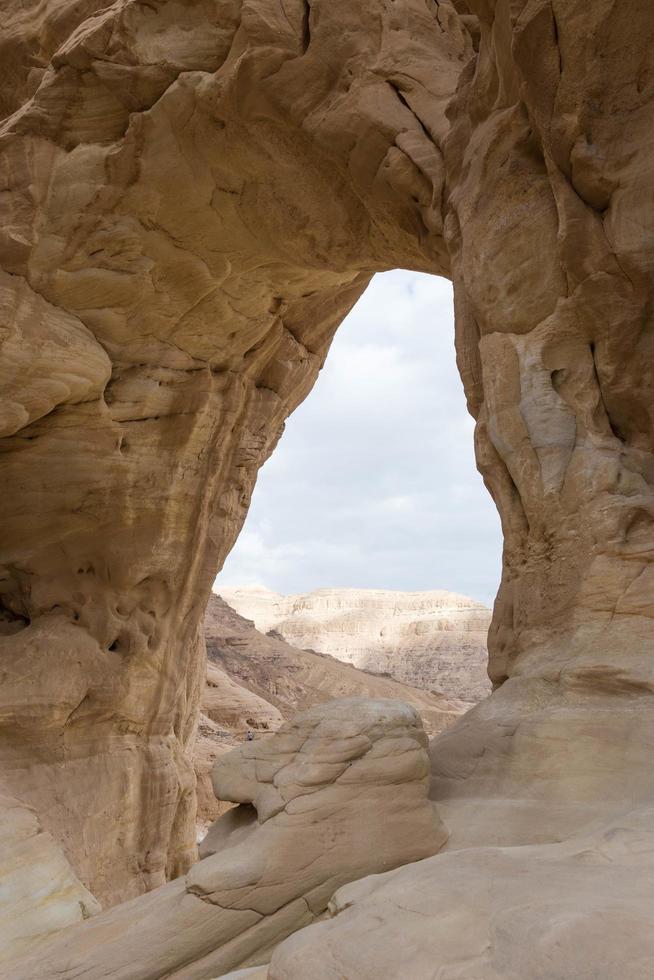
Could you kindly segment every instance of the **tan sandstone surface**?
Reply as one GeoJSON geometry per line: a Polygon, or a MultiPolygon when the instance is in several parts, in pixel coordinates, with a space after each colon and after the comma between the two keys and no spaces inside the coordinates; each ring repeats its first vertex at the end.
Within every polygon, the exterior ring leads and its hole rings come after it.
{"type": "Polygon", "coordinates": [[[330,906],[331,918],[288,939],[274,952],[269,970],[252,974],[252,980],[377,980],[381,978],[428,980],[436,976],[466,980],[611,980],[651,980],[654,968],[653,914],[651,909],[654,842],[654,811],[650,808],[625,814],[611,830],[544,847],[504,848],[474,848],[438,856],[384,875],[373,876],[338,890],[330,906]]]}
{"type": "Polygon", "coordinates": [[[294,646],[319,651],[364,669],[388,674],[398,681],[475,704],[489,693],[487,637],[492,612],[473,599],[447,591],[411,592],[364,589],[320,589],[304,595],[281,595],[259,586],[232,588],[218,586],[218,590],[228,604],[254,623],[261,632],[273,630],[294,646]]]}
{"type": "MultiPolygon", "coordinates": [[[[457,359],[475,428],[476,460],[501,515],[504,537],[502,580],[489,633],[489,669],[495,692],[435,741],[432,792],[450,830],[449,850],[383,884],[384,893],[430,881],[421,909],[411,911],[415,950],[429,950],[412,979],[465,972],[472,931],[439,932],[443,909],[457,917],[486,896],[475,928],[505,913],[521,944],[505,943],[494,969],[503,980],[541,980],[548,960],[532,959],[521,869],[544,897],[537,930],[560,956],[557,978],[578,974],[577,950],[586,950],[586,976],[625,980],[651,975],[654,875],[639,873],[631,900],[619,869],[636,849],[636,870],[651,866],[651,838],[620,846],[625,809],[648,813],[654,798],[654,607],[653,322],[654,20],[649,0],[301,0],[4,0],[1,25],[0,168],[0,624],[0,769],[3,791],[33,807],[80,880],[105,906],[121,901],[208,903],[186,894],[183,875],[195,859],[196,794],[191,754],[206,673],[200,622],[212,583],[243,522],[258,469],[276,445],[286,417],[310,391],[339,323],[377,271],[399,266],[449,276],[454,284],[457,359]],[[503,892],[494,895],[475,847],[508,849],[493,860],[503,892]],[[567,881],[579,912],[559,912],[567,881]],[[601,857],[607,836],[622,856],[601,857]],[[602,874],[583,876],[591,862],[602,862],[602,874]]],[[[386,921],[374,914],[370,930],[342,949],[372,965],[386,921]]],[[[319,961],[326,925],[300,941],[312,965],[319,961]]],[[[161,927],[138,956],[164,956],[161,927]]],[[[69,930],[107,938],[95,917],[69,930]]],[[[330,923],[330,937],[352,920],[346,909],[330,923]]],[[[296,957],[291,976],[307,977],[296,957]]]]}
{"type": "Polygon", "coordinates": [[[220,758],[213,771],[216,796],[241,804],[215,821],[201,846],[201,859],[187,875],[148,894],[100,914],[80,928],[73,927],[36,946],[32,954],[12,964],[12,980],[72,980],[83,975],[86,980],[200,980],[249,962],[265,960],[279,940],[321,916],[337,886],[367,874],[378,873],[437,853],[448,836],[428,796],[429,772],[426,737],[416,711],[402,702],[341,699],[310,709],[272,735],[245,744],[220,758]]]}
{"type": "Polygon", "coordinates": [[[58,845],[49,834],[43,831],[35,812],[11,797],[0,795],[0,974],[10,977],[12,968],[3,966],[14,958],[30,951],[35,942],[55,933],[69,925],[81,922],[101,910],[99,904],[75,876],[58,845]]]}

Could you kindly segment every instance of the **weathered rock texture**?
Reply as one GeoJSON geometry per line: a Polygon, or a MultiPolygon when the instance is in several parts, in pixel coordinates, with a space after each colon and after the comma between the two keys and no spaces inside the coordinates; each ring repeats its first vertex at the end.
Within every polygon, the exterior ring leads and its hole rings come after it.
{"type": "Polygon", "coordinates": [[[34,943],[72,924],[77,923],[100,911],[99,904],[74,875],[60,848],[50,835],[42,831],[36,813],[11,797],[0,795],[0,975],[10,977],[11,967],[6,974],[3,964],[29,951],[34,943]]]}
{"type": "Polygon", "coordinates": [[[86,980],[205,980],[238,966],[264,961],[279,940],[322,915],[336,887],[351,880],[435,854],[448,836],[427,796],[429,781],[427,739],[416,711],[400,702],[344,699],[306,711],[275,734],[244,745],[219,759],[212,775],[217,796],[242,804],[217,820],[202,844],[202,860],[183,878],[99,915],[79,928],[72,928],[36,947],[32,955],[11,963],[11,980],[72,980],[83,975],[86,980]]]}
{"type": "Polygon", "coordinates": [[[2,314],[2,602],[7,630],[2,657],[2,764],[11,790],[36,806],[46,827],[59,839],[81,878],[105,904],[140,892],[187,868],[195,853],[195,793],[190,757],[204,672],[200,621],[213,579],[241,526],[258,468],[275,445],[286,417],[311,389],[337,326],[376,270],[402,264],[435,272],[447,270],[447,252],[441,237],[442,157],[429,134],[444,125],[444,108],[472,48],[468,31],[451,12],[451,38],[421,0],[364,11],[345,2],[315,6],[231,0],[136,2],[10,0],[3,8],[3,114],[0,130],[2,314]],[[408,107],[413,87],[429,118],[424,126],[408,107]]]}
{"type": "Polygon", "coordinates": [[[85,884],[106,903],[152,887],[187,867],[194,854],[194,779],[189,757],[204,674],[200,621],[210,585],[243,520],[258,467],[274,447],[285,417],[310,390],[338,323],[375,271],[400,265],[453,278],[458,362],[476,427],[477,460],[500,511],[505,537],[503,575],[489,638],[490,676],[499,689],[445,736],[434,788],[457,818],[452,840],[473,841],[485,811],[508,843],[561,836],[563,806],[579,830],[597,815],[653,800],[651,746],[654,741],[654,581],[652,237],[654,29],[650,0],[369,0],[202,0],[116,0],[7,0],[3,6],[0,234],[2,359],[1,576],[4,638],[0,667],[1,768],[10,792],[33,804],[85,884]]]}
{"type": "Polygon", "coordinates": [[[202,712],[214,721],[221,724],[237,733],[244,734],[249,730],[260,730],[269,731],[276,730],[282,722],[282,715],[278,709],[259,695],[233,680],[224,670],[210,662],[207,667],[207,681],[201,702],[202,712]]]}
{"type": "Polygon", "coordinates": [[[193,749],[193,760],[197,783],[197,825],[200,836],[209,824],[228,808],[224,801],[216,800],[211,785],[211,774],[216,759],[242,741],[248,730],[254,730],[271,732],[279,728],[283,720],[281,712],[274,706],[244,686],[236,682],[223,670],[210,662],[207,667],[206,683],[201,700],[201,710],[196,739],[193,749]]]}
{"type": "Polygon", "coordinates": [[[308,594],[283,596],[261,587],[220,588],[220,593],[230,605],[264,632],[273,630],[294,646],[321,651],[362,669],[391,674],[398,681],[475,704],[489,693],[487,635],[491,617],[490,609],[468,597],[445,591],[411,593],[379,590],[341,589],[320,589],[308,594]]]}
{"type": "Polygon", "coordinates": [[[238,745],[241,740],[231,731],[214,722],[204,714],[200,714],[196,738],[193,748],[192,756],[196,779],[197,810],[196,815],[196,833],[198,841],[204,837],[210,824],[231,807],[229,803],[215,798],[211,781],[211,773],[218,758],[238,745]]]}
{"type": "Polygon", "coordinates": [[[517,848],[476,848],[442,855],[382,876],[371,877],[340,889],[331,903],[332,919],[305,930],[283,943],[273,956],[270,969],[254,975],[259,980],[321,980],[399,978],[430,980],[436,976],[486,980],[650,980],[654,966],[654,908],[652,904],[654,865],[654,812],[650,808],[625,814],[612,829],[558,844],[517,848]]]}
{"type": "Polygon", "coordinates": [[[255,735],[278,729],[283,719],[291,719],[299,712],[336,698],[353,697],[402,700],[416,708],[428,735],[436,734],[454,722],[468,706],[464,702],[452,701],[357,669],[331,657],[298,649],[278,638],[263,634],[216,595],[211,595],[206,609],[203,628],[208,654],[207,683],[202,700],[202,710],[193,756],[197,779],[198,825],[200,833],[226,809],[226,804],[215,797],[211,784],[211,772],[216,759],[235,745],[241,743],[248,729],[255,735]]]}

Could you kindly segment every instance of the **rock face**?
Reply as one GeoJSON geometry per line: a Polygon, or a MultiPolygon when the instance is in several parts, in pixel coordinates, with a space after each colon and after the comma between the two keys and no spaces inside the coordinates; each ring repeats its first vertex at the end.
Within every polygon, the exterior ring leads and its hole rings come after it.
{"type": "Polygon", "coordinates": [[[201,703],[203,714],[213,720],[243,735],[248,729],[270,731],[279,727],[283,719],[279,710],[258,695],[232,680],[226,672],[210,662],[207,668],[207,682],[201,703]]]}
{"type": "Polygon", "coordinates": [[[204,980],[241,965],[264,960],[279,940],[322,915],[335,888],[353,879],[436,854],[448,836],[428,798],[429,772],[426,737],[416,711],[400,702],[345,699],[311,709],[273,735],[245,744],[220,758],[212,773],[217,796],[241,804],[215,822],[202,845],[201,860],[186,876],[98,916],[92,921],[37,946],[32,955],[11,963],[11,980],[69,980],[82,975],[88,980],[204,980]]]}
{"type": "Polygon", "coordinates": [[[360,668],[389,674],[401,682],[472,703],[479,701],[489,693],[487,637],[491,614],[487,608],[467,597],[444,591],[411,593],[379,590],[340,589],[321,589],[308,594],[283,596],[261,587],[221,588],[220,593],[230,605],[265,633],[272,629],[293,645],[326,653],[360,668]]]}
{"type": "Polygon", "coordinates": [[[331,904],[332,919],[297,933],[274,953],[269,971],[255,974],[257,980],[305,980],[309,963],[311,980],[338,980],[343,976],[364,980],[403,977],[425,980],[438,976],[510,980],[517,977],[550,980],[650,980],[654,963],[654,916],[652,878],[654,871],[654,813],[651,808],[626,814],[612,829],[559,844],[518,848],[473,848],[436,857],[382,876],[371,877],[340,889],[331,904]]]}
{"type": "MultiPolygon", "coordinates": [[[[457,359],[476,428],[476,459],[501,514],[505,539],[502,580],[489,637],[489,671],[497,691],[442,737],[433,791],[456,817],[452,841],[478,842],[483,813],[510,844],[560,835],[563,808],[581,834],[600,810],[608,828],[628,801],[633,809],[652,805],[654,782],[649,747],[654,741],[653,247],[650,218],[654,163],[654,24],[650,0],[368,0],[297,0],[117,1],[8,0],[3,4],[0,145],[0,240],[1,550],[0,767],[9,792],[33,805],[85,885],[105,903],[137,894],[185,870],[194,857],[195,790],[190,758],[205,670],[199,625],[214,576],[239,532],[259,467],[273,449],[286,417],[311,389],[339,322],[377,270],[399,266],[450,276],[454,283],[457,359]]],[[[449,853],[443,877],[471,899],[476,888],[449,853]]],[[[620,928],[616,940],[627,964],[632,934],[620,928]]],[[[504,972],[522,975],[515,949],[504,972]]],[[[584,862],[563,849],[570,867],[584,862]]]]}
{"type": "Polygon", "coordinates": [[[99,904],[74,875],[60,848],[50,835],[42,831],[35,811],[10,797],[0,795],[0,975],[9,977],[11,969],[5,974],[3,964],[29,951],[36,942],[72,924],[80,922],[101,910],[99,904]]]}
{"type": "Polygon", "coordinates": [[[229,802],[217,800],[214,795],[211,780],[211,773],[218,758],[235,747],[239,741],[233,732],[214,722],[205,715],[201,714],[192,756],[196,779],[197,810],[196,815],[196,833],[198,841],[204,837],[211,823],[222,814],[231,808],[229,802]]]}

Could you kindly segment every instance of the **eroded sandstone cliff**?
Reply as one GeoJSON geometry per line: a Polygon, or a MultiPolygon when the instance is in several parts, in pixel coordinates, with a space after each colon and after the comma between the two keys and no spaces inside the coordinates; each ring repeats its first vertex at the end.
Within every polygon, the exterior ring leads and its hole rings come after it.
{"type": "Polygon", "coordinates": [[[436,272],[449,268],[441,233],[442,158],[433,136],[445,126],[444,109],[473,46],[467,29],[449,9],[447,33],[420,0],[396,8],[389,1],[365,13],[348,2],[319,5],[231,0],[89,3],[9,1],[3,12],[3,120],[0,125],[3,427],[2,507],[3,703],[2,769],[10,790],[36,807],[87,886],[105,903],[138,894],[186,868],[194,857],[194,781],[189,757],[204,671],[200,620],[213,578],[239,531],[257,472],[279,437],[285,417],[308,394],[334,331],[376,270],[401,264],[436,272]]]}
{"type": "MultiPolygon", "coordinates": [[[[217,595],[211,595],[205,615],[204,628],[210,670],[219,668],[227,672],[232,679],[276,708],[287,720],[298,712],[335,698],[360,697],[400,700],[412,705],[418,711],[428,735],[439,733],[460,716],[470,705],[464,701],[446,698],[343,663],[334,657],[298,648],[273,635],[262,634],[253,623],[240,615],[217,595]]],[[[241,730],[265,728],[265,718],[261,724],[251,717],[252,724],[242,726],[241,730]]],[[[247,723],[247,714],[242,714],[243,720],[247,723]]]]}
{"type": "Polygon", "coordinates": [[[265,632],[273,630],[295,646],[328,654],[362,669],[385,673],[404,683],[473,704],[489,694],[487,639],[491,611],[469,597],[442,590],[416,593],[366,589],[320,589],[304,595],[280,595],[262,587],[220,588],[220,593],[230,605],[265,632]]]}
{"type": "MultiPolygon", "coordinates": [[[[273,448],[287,416],[311,388],[337,325],[376,270],[399,266],[452,276],[458,362],[476,427],[477,462],[500,511],[505,539],[503,574],[489,638],[490,675],[499,690],[442,737],[435,753],[434,793],[448,808],[453,840],[462,847],[489,832],[496,843],[550,845],[602,818],[613,829],[624,805],[647,807],[654,794],[649,748],[654,738],[653,618],[652,349],[654,25],[649,0],[373,0],[365,5],[347,0],[115,0],[7,0],[3,9],[0,231],[2,552],[1,769],[9,792],[35,806],[45,830],[61,843],[80,879],[106,904],[138,893],[185,869],[194,856],[194,781],[189,757],[205,666],[199,623],[213,577],[239,531],[258,468],[273,448]]],[[[585,928],[630,944],[619,910],[587,906],[585,928]]],[[[454,853],[432,871],[461,881],[462,902],[472,887],[454,853]]],[[[503,969],[536,977],[539,964],[521,969],[513,951],[503,969]]],[[[572,846],[556,852],[569,866],[583,862],[572,846]]],[[[554,902],[537,925],[558,921],[554,902]]]]}

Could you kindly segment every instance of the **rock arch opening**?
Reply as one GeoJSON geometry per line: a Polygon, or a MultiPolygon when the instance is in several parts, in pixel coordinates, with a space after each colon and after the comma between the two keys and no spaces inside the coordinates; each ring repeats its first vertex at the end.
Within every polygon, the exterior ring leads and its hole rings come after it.
{"type": "MultiPolygon", "coordinates": [[[[643,202],[651,201],[654,25],[649,1],[614,4],[529,0],[372,0],[365,10],[351,0],[267,2],[63,4],[8,0],[1,138],[0,310],[2,318],[1,708],[0,767],[8,791],[34,805],[86,885],[106,904],[140,894],[188,867],[195,857],[194,788],[188,758],[203,670],[200,618],[217,569],[236,539],[260,465],[274,448],[285,419],[311,389],[335,329],[377,271],[400,267],[448,275],[454,283],[458,364],[473,415],[477,461],[500,511],[504,538],[503,569],[490,640],[490,672],[497,690],[434,748],[432,791],[451,831],[450,846],[563,842],[602,820],[613,829],[626,801],[642,814],[652,802],[654,579],[652,236],[643,202]]],[[[623,934],[621,924],[599,910],[595,935],[623,934]]],[[[572,845],[557,852],[577,886],[580,873],[572,845]]],[[[532,951],[533,925],[522,919],[523,948],[532,951]]],[[[513,908],[509,871],[503,908],[513,908]]]]}
{"type": "Polygon", "coordinates": [[[377,275],[337,332],[324,367],[310,395],[287,422],[285,432],[273,456],[261,470],[244,527],[216,582],[215,588],[263,584],[280,593],[308,592],[321,587],[371,588],[413,591],[441,588],[468,595],[491,606],[497,591],[501,558],[501,536],[496,510],[476,469],[473,449],[474,421],[469,415],[455,361],[452,292],[448,281],[424,274],[397,271],[377,275]]]}
{"type": "MultiPolygon", "coordinates": [[[[244,528],[213,589],[264,634],[270,630],[296,647],[324,652],[352,665],[436,694],[455,711],[488,695],[486,635],[500,574],[501,542],[498,514],[474,464],[473,427],[455,361],[452,288],[444,278],[399,271],[378,274],[338,330],[314,389],[288,421],[279,445],[260,473],[244,528]]],[[[211,630],[210,653],[220,655],[221,606],[212,598],[208,613],[211,630]]]]}

